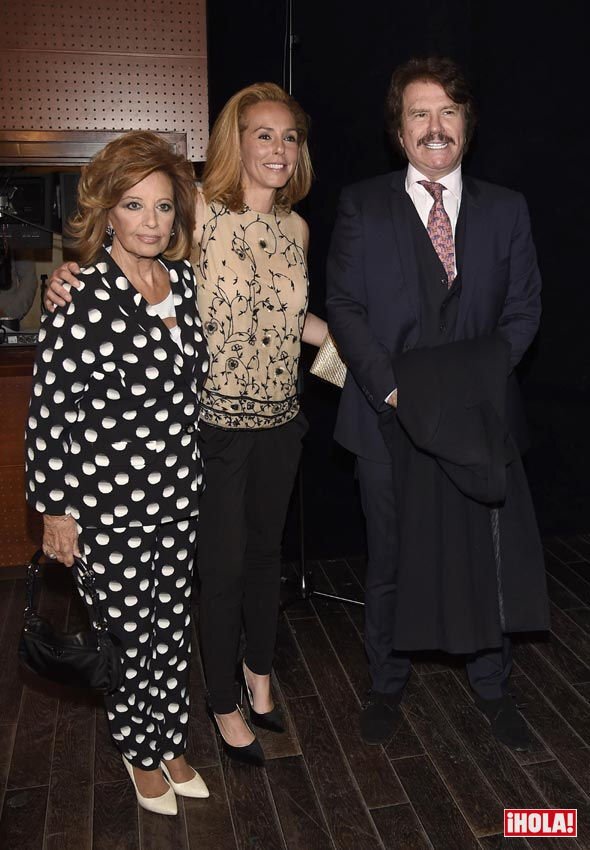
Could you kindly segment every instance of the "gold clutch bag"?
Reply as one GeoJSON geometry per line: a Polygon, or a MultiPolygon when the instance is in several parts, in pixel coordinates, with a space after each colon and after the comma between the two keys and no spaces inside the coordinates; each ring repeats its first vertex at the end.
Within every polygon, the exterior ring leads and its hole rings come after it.
{"type": "Polygon", "coordinates": [[[339,355],[333,339],[329,333],[328,333],[319,349],[315,358],[310,368],[310,372],[316,376],[337,386],[342,388],[346,379],[347,367],[341,359],[339,355]]]}

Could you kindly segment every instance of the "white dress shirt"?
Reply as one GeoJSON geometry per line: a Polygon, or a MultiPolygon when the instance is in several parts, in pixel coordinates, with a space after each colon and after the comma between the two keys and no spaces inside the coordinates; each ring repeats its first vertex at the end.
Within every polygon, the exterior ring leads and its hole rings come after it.
{"type": "MultiPolygon", "coordinates": [[[[419,172],[413,165],[409,164],[408,166],[405,184],[406,191],[410,197],[426,229],[429,214],[434,204],[434,199],[425,187],[421,185],[419,181],[425,180],[429,182],[434,182],[419,172]]],[[[454,237],[459,214],[462,192],[462,181],[461,164],[454,171],[437,181],[445,187],[442,197],[443,205],[449,217],[454,237]]]]}

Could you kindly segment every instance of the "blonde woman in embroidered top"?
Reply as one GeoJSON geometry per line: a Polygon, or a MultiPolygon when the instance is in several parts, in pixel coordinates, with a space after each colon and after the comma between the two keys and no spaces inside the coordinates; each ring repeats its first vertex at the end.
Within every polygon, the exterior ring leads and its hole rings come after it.
{"type": "MultiPolygon", "coordinates": [[[[296,388],[301,341],[320,346],[328,330],[324,321],[307,312],[308,284],[306,261],[309,228],[291,207],[308,193],[313,175],[307,145],[308,120],[298,103],[275,84],[261,83],[242,89],[228,101],[212,129],[202,187],[198,194],[193,262],[197,280],[197,300],[210,352],[210,371],[202,395],[200,434],[206,473],[206,488],[200,502],[200,535],[197,562],[201,582],[200,631],[210,713],[230,757],[254,764],[264,763],[263,751],[237,705],[236,664],[242,623],[245,631],[245,654],[237,666],[237,674],[249,701],[252,724],[280,733],[285,723],[273,701],[270,682],[280,595],[280,548],[286,514],[307,425],[300,411],[296,388]]],[[[52,299],[63,295],[58,278],[72,279],[61,267],[52,278],[52,299]]]]}

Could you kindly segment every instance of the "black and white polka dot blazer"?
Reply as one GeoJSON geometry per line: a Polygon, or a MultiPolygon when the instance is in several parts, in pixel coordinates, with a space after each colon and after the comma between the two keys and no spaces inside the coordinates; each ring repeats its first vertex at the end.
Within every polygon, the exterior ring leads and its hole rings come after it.
{"type": "Polygon", "coordinates": [[[162,261],[169,273],[182,346],[181,350],[160,318],[148,316],[146,303],[105,251],[95,265],[82,270],[80,289],[71,289],[72,303],[43,317],[39,338],[26,438],[27,500],[37,511],[60,515],[68,512],[86,527],[149,525],[198,514],[198,495],[203,485],[203,469],[197,442],[200,391],[208,371],[208,353],[196,307],[194,274],[189,262],[162,261]]]}

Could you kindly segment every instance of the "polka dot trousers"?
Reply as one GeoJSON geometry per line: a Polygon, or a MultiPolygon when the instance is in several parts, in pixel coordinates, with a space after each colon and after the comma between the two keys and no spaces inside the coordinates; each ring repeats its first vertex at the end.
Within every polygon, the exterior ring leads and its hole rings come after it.
{"type": "MultiPolygon", "coordinates": [[[[188,676],[191,647],[191,595],[197,521],[194,517],[186,520],[141,528],[80,529],[79,540],[85,560],[94,573],[96,585],[110,631],[120,640],[124,673],[124,685],[105,699],[111,734],[117,747],[134,766],[145,770],[156,769],[161,759],[171,759],[185,753],[188,722],[189,700],[188,676]]],[[[78,581],[78,591],[85,597],[78,581]]]]}

